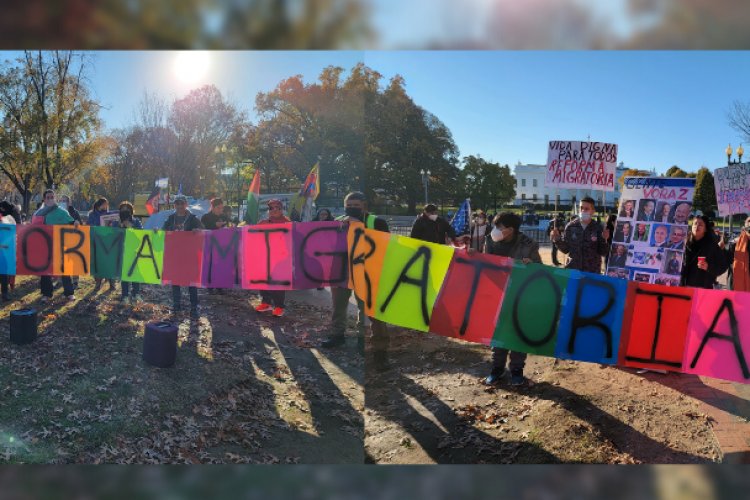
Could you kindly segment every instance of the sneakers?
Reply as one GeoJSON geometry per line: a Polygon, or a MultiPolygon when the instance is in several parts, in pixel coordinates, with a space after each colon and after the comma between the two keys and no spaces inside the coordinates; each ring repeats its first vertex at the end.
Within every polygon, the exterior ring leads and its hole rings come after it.
{"type": "Polygon", "coordinates": [[[74,302],[76,300],[76,296],[72,294],[67,296],[66,295],[66,299],[70,302],[74,302]]]}
{"type": "Polygon", "coordinates": [[[255,311],[259,313],[272,311],[273,307],[269,304],[265,303],[262,303],[255,307],[255,311]]]}
{"type": "Polygon", "coordinates": [[[512,370],[511,375],[510,386],[520,386],[526,384],[526,379],[523,374],[523,370],[512,370]]]}
{"type": "Polygon", "coordinates": [[[321,343],[321,347],[327,348],[331,348],[340,346],[345,344],[345,337],[343,334],[330,336],[321,343]]]}
{"type": "Polygon", "coordinates": [[[280,317],[284,316],[284,312],[285,312],[284,308],[280,307],[275,307],[272,312],[272,315],[276,317],[280,317]]]}
{"type": "Polygon", "coordinates": [[[483,383],[486,385],[497,385],[506,374],[505,368],[493,368],[490,374],[484,379],[483,383]]]}

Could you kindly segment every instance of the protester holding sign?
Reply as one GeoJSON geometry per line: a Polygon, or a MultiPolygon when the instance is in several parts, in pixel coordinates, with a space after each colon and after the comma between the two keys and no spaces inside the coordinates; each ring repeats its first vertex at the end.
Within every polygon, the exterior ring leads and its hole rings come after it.
{"type": "Polygon", "coordinates": [[[726,257],[720,247],[717,239],[713,231],[713,222],[705,214],[694,218],[690,235],[688,237],[682,271],[682,286],[710,289],[714,287],[717,277],[727,270],[726,257]]]}
{"type": "MultiPolygon", "coordinates": [[[[20,214],[14,205],[4,200],[0,202],[0,223],[12,225],[16,225],[21,223],[20,214]]],[[[3,301],[10,301],[9,289],[11,280],[15,276],[10,274],[0,274],[0,287],[3,301]]]]}
{"type": "MultiPolygon", "coordinates": [[[[129,201],[123,201],[118,205],[119,215],[119,221],[113,226],[116,227],[142,229],[142,224],[140,220],[134,217],[134,207],[129,201]]],[[[140,283],[136,282],[132,282],[132,289],[129,281],[121,281],[121,301],[125,301],[129,296],[132,303],[137,300],[140,292],[140,283]]]]}
{"type": "MultiPolygon", "coordinates": [[[[322,347],[328,348],[340,346],[345,343],[345,334],[347,323],[347,310],[352,290],[348,288],[336,287],[330,287],[333,301],[333,309],[330,336],[322,342],[322,347]]],[[[388,224],[385,220],[367,212],[367,203],[365,195],[360,192],[350,192],[344,199],[345,215],[335,219],[341,221],[358,221],[364,223],[366,228],[387,233],[389,232],[388,224]]],[[[385,323],[376,319],[370,318],[375,363],[380,368],[384,368],[388,361],[387,354],[389,339],[385,323]]],[[[359,312],[357,325],[359,333],[358,341],[360,349],[364,349],[364,340],[366,316],[364,302],[358,298],[357,301],[359,312]]]]}
{"type": "Polygon", "coordinates": [[[551,239],[563,253],[568,254],[568,261],[565,268],[601,274],[602,257],[608,253],[607,241],[609,237],[609,231],[598,222],[592,219],[595,209],[595,201],[590,197],[584,197],[580,203],[580,217],[566,226],[563,236],[555,227],[551,234],[551,239]]]}
{"type": "MultiPolygon", "coordinates": [[[[486,253],[508,257],[521,261],[525,264],[534,263],[542,264],[538,243],[531,238],[520,232],[521,220],[519,216],[510,212],[504,212],[494,217],[493,228],[486,240],[486,253]]],[[[485,379],[484,384],[491,385],[498,383],[505,374],[505,369],[509,351],[508,349],[492,347],[492,371],[485,379]]],[[[525,378],[523,374],[527,353],[512,351],[510,355],[510,363],[511,385],[519,386],[525,383],[525,378]]]]}
{"type": "MultiPolygon", "coordinates": [[[[187,199],[184,195],[178,194],[174,200],[175,212],[168,217],[164,224],[163,229],[167,231],[190,231],[203,229],[203,225],[199,219],[187,209],[187,199]]],[[[188,288],[191,307],[190,312],[191,317],[198,318],[198,295],[196,286],[189,286],[188,288]]],[[[172,285],[173,303],[173,311],[176,313],[181,311],[181,287],[176,285],[172,285]]]]}
{"type": "MultiPolygon", "coordinates": [[[[92,226],[98,226],[102,225],[101,217],[108,215],[109,207],[108,200],[103,197],[96,200],[91,211],[88,216],[87,225],[92,226]]],[[[100,288],[104,278],[95,277],[95,285],[94,292],[96,293],[100,288]]],[[[110,291],[114,289],[115,284],[113,279],[109,279],[108,282],[110,291]]]]}
{"type": "MultiPolygon", "coordinates": [[[[34,218],[43,224],[50,225],[67,225],[72,224],[77,227],[80,224],[72,218],[68,212],[57,205],[55,192],[51,189],[46,189],[43,194],[43,205],[35,212],[34,218]]],[[[52,276],[40,276],[40,285],[43,302],[48,302],[51,298],[53,294],[53,289],[52,276]]],[[[61,279],[63,286],[64,295],[70,302],[75,300],[73,281],[70,276],[62,276],[61,279]]]]}
{"type": "Polygon", "coordinates": [[[745,220],[743,229],[737,238],[731,241],[726,251],[726,261],[729,265],[728,286],[731,290],[738,291],[750,292],[750,244],[750,216],[745,220]]]}
{"type": "MultiPolygon", "coordinates": [[[[280,317],[284,315],[285,305],[285,290],[261,290],[261,303],[255,307],[255,311],[260,313],[265,312],[272,312],[272,316],[280,317]]],[[[272,199],[267,201],[268,213],[268,218],[259,221],[258,224],[278,224],[292,222],[289,218],[284,215],[282,202],[278,199],[272,199]]]]}

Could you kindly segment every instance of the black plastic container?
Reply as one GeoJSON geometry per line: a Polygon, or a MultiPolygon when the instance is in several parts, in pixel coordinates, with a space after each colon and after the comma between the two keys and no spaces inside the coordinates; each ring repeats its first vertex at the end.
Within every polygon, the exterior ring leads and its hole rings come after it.
{"type": "Polygon", "coordinates": [[[10,316],[10,342],[21,345],[32,343],[37,337],[37,310],[29,308],[25,308],[11,311],[10,316]]]}
{"type": "Polygon", "coordinates": [[[153,322],[146,325],[145,330],[143,348],[143,358],[145,362],[153,366],[164,368],[170,367],[174,365],[176,358],[177,349],[178,327],[172,323],[166,322],[153,322]]]}

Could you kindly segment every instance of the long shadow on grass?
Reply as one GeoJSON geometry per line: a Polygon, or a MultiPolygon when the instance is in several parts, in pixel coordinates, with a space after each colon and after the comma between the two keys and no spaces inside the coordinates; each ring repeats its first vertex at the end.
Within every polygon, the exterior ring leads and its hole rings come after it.
{"type": "MultiPolygon", "coordinates": [[[[288,338],[279,332],[278,328],[271,328],[280,351],[299,388],[304,392],[310,411],[313,424],[320,437],[314,438],[310,433],[300,440],[300,446],[310,446],[309,450],[318,449],[327,462],[363,464],[363,446],[364,426],[363,415],[353,407],[349,399],[332,379],[328,371],[321,362],[323,358],[348,377],[358,387],[351,390],[362,390],[362,363],[358,353],[347,349],[333,352],[319,353],[317,358],[310,349],[296,347],[291,344],[288,338]]],[[[340,378],[342,383],[349,383],[345,378],[340,378]]]]}

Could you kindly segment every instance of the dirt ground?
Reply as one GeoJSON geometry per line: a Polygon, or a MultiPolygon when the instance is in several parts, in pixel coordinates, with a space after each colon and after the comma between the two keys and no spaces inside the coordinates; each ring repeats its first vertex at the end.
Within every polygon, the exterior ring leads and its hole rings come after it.
{"type": "Polygon", "coordinates": [[[490,368],[490,348],[433,335],[393,328],[391,332],[391,369],[380,372],[368,369],[366,382],[365,447],[368,463],[699,463],[718,461],[720,454],[711,431],[710,418],[699,412],[697,401],[670,387],[676,378],[687,375],[648,373],[640,376],[634,370],[534,356],[528,358],[525,373],[530,380],[526,386],[511,387],[506,379],[494,389],[480,383],[490,368]]]}
{"type": "Polygon", "coordinates": [[[292,301],[286,318],[259,316],[249,306],[259,300],[245,291],[228,291],[218,296],[201,289],[201,317],[198,321],[179,316],[179,345],[176,366],[166,369],[150,367],[141,359],[144,323],[168,317],[169,287],[145,287],[144,302],[133,305],[118,302],[119,292],[93,291],[93,278],[81,278],[76,301],[68,304],[57,289],[53,302],[47,306],[40,301],[37,277],[19,277],[14,296],[21,299],[5,305],[0,312],[0,463],[363,463],[363,360],[352,341],[347,348],[326,352],[311,348],[322,339],[330,309],[292,301]],[[39,312],[39,338],[32,344],[20,346],[9,343],[9,312],[20,307],[35,307],[39,312]]]}

